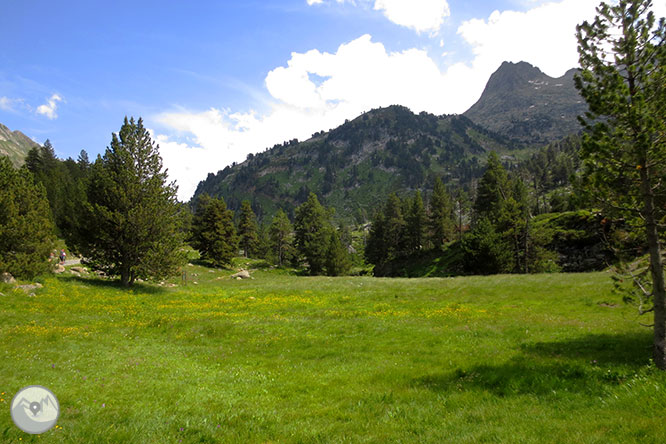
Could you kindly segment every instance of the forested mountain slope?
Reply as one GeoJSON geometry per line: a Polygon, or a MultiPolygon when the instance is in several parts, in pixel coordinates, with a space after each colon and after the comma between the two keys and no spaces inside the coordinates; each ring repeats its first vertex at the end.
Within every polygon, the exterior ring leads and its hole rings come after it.
{"type": "Polygon", "coordinates": [[[437,175],[450,185],[465,185],[482,174],[485,156],[491,151],[508,154],[516,147],[508,139],[485,129],[463,116],[439,116],[423,113],[417,115],[401,105],[371,111],[328,132],[319,132],[306,142],[293,141],[276,146],[262,153],[249,156],[243,164],[227,167],[216,174],[211,174],[198,185],[193,200],[203,193],[223,197],[231,209],[238,209],[242,200],[249,199],[259,217],[272,214],[280,207],[291,213],[296,206],[304,202],[310,191],[315,192],[327,206],[335,208],[338,216],[359,222],[367,221],[380,201],[391,192],[407,193],[411,190],[431,188],[433,178],[437,175]]]}

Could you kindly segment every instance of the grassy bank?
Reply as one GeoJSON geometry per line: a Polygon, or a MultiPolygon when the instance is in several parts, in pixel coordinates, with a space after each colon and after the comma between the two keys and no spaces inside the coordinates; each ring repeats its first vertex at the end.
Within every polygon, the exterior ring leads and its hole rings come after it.
{"type": "Polygon", "coordinates": [[[257,270],[253,280],[236,281],[226,278],[231,272],[188,266],[189,284],[170,288],[142,284],[127,292],[106,281],[65,275],[46,279],[34,298],[8,286],[0,288],[0,341],[1,442],[144,443],[267,442],[508,442],[665,442],[666,376],[649,366],[650,330],[640,326],[633,310],[618,302],[605,273],[412,279],[297,277],[274,270],[257,270]],[[10,399],[22,386],[40,383],[54,391],[62,405],[59,426],[39,437],[24,434],[12,424],[9,412],[10,399]]]}

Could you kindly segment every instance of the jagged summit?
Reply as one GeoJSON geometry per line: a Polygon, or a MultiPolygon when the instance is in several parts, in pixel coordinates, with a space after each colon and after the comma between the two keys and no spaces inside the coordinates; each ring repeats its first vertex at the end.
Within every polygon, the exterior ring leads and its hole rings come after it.
{"type": "Polygon", "coordinates": [[[573,79],[576,69],[570,69],[560,78],[553,78],[545,74],[538,68],[526,62],[513,63],[505,61],[490,77],[480,98],[464,115],[476,123],[497,132],[518,142],[532,145],[552,142],[580,130],[577,116],[586,112],[586,105],[575,88],[573,79]]]}
{"type": "Polygon", "coordinates": [[[504,61],[501,65],[490,77],[484,90],[484,95],[486,92],[491,93],[494,91],[509,90],[519,88],[527,81],[539,78],[545,76],[538,68],[526,62],[513,63],[504,61]]]}

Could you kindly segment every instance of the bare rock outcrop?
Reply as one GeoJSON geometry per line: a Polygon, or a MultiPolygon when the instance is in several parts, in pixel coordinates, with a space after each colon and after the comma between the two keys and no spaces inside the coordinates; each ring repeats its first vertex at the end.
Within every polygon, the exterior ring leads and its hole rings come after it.
{"type": "Polygon", "coordinates": [[[0,274],[0,282],[6,283],[8,284],[12,284],[16,283],[16,281],[14,277],[9,273],[8,272],[4,272],[0,274]]]}
{"type": "Polygon", "coordinates": [[[251,277],[250,273],[246,270],[242,270],[232,275],[231,274],[231,278],[250,279],[251,277]]]}

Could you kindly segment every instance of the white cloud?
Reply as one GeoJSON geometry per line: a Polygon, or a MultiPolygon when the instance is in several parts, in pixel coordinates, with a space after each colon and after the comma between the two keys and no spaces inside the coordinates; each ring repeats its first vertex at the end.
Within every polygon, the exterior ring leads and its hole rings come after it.
{"type": "Polygon", "coordinates": [[[457,88],[447,83],[435,63],[425,51],[413,49],[401,52],[391,53],[380,43],[373,42],[368,34],[342,46],[334,54],[313,50],[306,53],[293,53],[286,66],[274,69],[266,76],[266,86],[274,101],[269,112],[262,116],[251,113],[234,113],[214,108],[203,112],[180,111],[164,113],[155,118],[159,123],[174,130],[176,135],[193,134],[192,148],[173,142],[174,137],[158,136],[165,165],[180,184],[179,198],[186,199],[191,196],[197,183],[210,171],[216,171],[233,162],[242,162],[250,152],[254,153],[281,142],[295,138],[306,140],[315,132],[333,128],[371,108],[401,103],[417,112],[427,110],[443,113],[447,107],[447,89],[452,90],[457,88]]]}
{"type": "Polygon", "coordinates": [[[374,10],[381,10],[388,19],[394,23],[414,30],[418,32],[437,32],[446,17],[450,15],[449,3],[445,0],[376,0],[374,6],[374,10]]]}
{"type": "Polygon", "coordinates": [[[396,104],[404,105],[416,112],[425,111],[437,114],[464,112],[478,99],[490,75],[504,61],[527,61],[539,67],[551,76],[559,76],[577,64],[575,25],[593,17],[597,0],[564,0],[560,2],[540,5],[526,12],[495,12],[486,19],[471,20],[459,25],[458,34],[472,47],[473,57],[470,61],[457,63],[443,70],[424,50],[419,49],[391,52],[367,35],[340,46],[334,54],[313,50],[303,53],[293,53],[285,66],[278,67],[266,74],[265,85],[273,100],[268,111],[261,115],[214,108],[201,112],[185,110],[163,113],[155,119],[173,132],[155,137],[160,144],[165,165],[180,185],[179,197],[184,200],[190,198],[197,184],[209,172],[215,172],[234,162],[242,162],[247,155],[293,138],[304,140],[316,131],[331,129],[369,109],[396,104]],[[191,141],[176,138],[192,134],[191,141]]]}
{"type": "Polygon", "coordinates": [[[47,101],[47,103],[39,106],[36,110],[37,113],[45,116],[51,120],[55,119],[58,117],[56,112],[57,108],[59,102],[63,101],[63,98],[57,94],[53,94],[47,101]]]}
{"type": "MultiPolygon", "coordinates": [[[[445,18],[451,14],[447,0],[374,0],[373,10],[382,11],[385,17],[392,22],[398,25],[412,29],[418,32],[426,32],[437,33],[445,18]]],[[[337,3],[349,3],[353,5],[368,5],[373,0],[336,0],[337,3]]],[[[306,0],[308,5],[323,4],[325,0],[306,0]]]]}
{"type": "Polygon", "coordinates": [[[14,100],[4,96],[0,97],[0,109],[6,111],[13,111],[13,106],[14,100]]]}
{"type": "Polygon", "coordinates": [[[546,3],[525,12],[507,11],[501,12],[496,10],[486,19],[475,19],[464,22],[458,27],[458,34],[472,46],[475,57],[471,65],[476,70],[488,71],[496,68],[503,61],[527,61],[551,76],[560,76],[568,69],[578,65],[578,57],[576,49],[575,27],[584,20],[593,18],[599,0],[564,0],[557,3],[546,3]]]}
{"type": "Polygon", "coordinates": [[[24,98],[12,98],[4,96],[0,96],[0,110],[11,112],[18,112],[24,110],[31,110],[30,106],[26,104],[24,98]]]}

